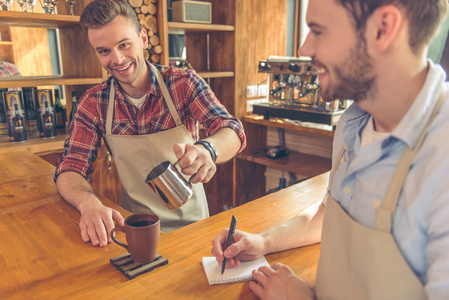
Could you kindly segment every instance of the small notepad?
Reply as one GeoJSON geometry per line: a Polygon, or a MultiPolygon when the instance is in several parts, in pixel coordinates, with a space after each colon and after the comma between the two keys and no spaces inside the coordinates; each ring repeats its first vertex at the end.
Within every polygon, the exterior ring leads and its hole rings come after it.
{"type": "Polygon", "coordinates": [[[206,276],[210,285],[217,284],[222,284],[243,281],[252,279],[252,271],[257,269],[262,266],[270,266],[264,256],[263,256],[255,260],[241,262],[240,266],[236,268],[227,268],[222,275],[221,272],[221,267],[217,262],[215,257],[203,257],[202,264],[206,274],[206,276]]]}

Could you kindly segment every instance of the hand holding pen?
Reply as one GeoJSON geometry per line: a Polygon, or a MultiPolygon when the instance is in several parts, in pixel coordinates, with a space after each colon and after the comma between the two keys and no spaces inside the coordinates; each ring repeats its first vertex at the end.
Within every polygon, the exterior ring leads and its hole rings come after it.
{"type": "MultiPolygon", "coordinates": [[[[230,227],[227,240],[226,246],[225,250],[230,246],[232,242],[232,238],[235,231],[236,225],[237,220],[235,216],[232,216],[231,224],[230,227]]],[[[223,261],[221,272],[221,274],[223,274],[226,266],[227,258],[225,257],[223,261]]]]}

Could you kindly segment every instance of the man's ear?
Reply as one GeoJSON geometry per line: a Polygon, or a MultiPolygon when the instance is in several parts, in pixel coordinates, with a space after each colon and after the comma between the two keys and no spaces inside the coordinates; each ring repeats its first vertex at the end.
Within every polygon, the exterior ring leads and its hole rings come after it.
{"type": "Polygon", "coordinates": [[[405,23],[404,25],[403,11],[397,7],[393,5],[384,5],[375,10],[373,14],[369,18],[367,26],[367,38],[370,39],[374,46],[377,51],[382,52],[389,48],[391,46],[395,39],[397,39],[399,35],[401,30],[404,29],[405,23]]]}
{"type": "Polygon", "coordinates": [[[147,49],[148,45],[148,36],[145,29],[143,28],[141,28],[140,35],[141,41],[142,39],[143,49],[147,49]]]}

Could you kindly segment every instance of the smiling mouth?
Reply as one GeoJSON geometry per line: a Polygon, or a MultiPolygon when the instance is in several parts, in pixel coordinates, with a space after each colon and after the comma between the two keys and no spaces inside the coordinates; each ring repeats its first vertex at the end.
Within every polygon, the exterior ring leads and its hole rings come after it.
{"type": "Polygon", "coordinates": [[[113,68],[114,71],[121,72],[125,71],[130,68],[131,64],[130,62],[129,64],[123,67],[119,68],[113,68]]]}

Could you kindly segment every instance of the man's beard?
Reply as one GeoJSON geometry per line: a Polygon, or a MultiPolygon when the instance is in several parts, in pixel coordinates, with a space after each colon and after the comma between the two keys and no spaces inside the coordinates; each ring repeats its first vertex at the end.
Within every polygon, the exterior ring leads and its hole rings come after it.
{"type": "MultiPolygon", "coordinates": [[[[330,73],[328,73],[329,79],[329,86],[321,91],[321,97],[326,101],[351,99],[357,102],[366,99],[371,91],[372,93],[375,86],[376,78],[374,74],[372,64],[366,50],[366,45],[359,39],[355,46],[351,49],[349,54],[343,63],[334,66],[333,71],[333,78],[330,77],[330,73]]],[[[323,65],[318,62],[317,61],[317,66],[323,65]]]]}

